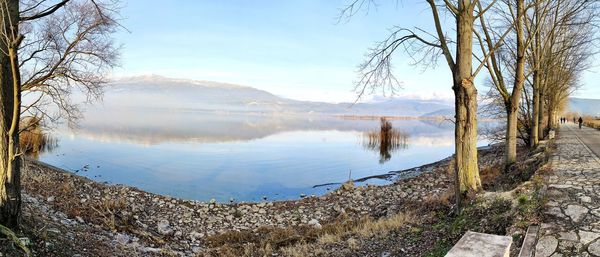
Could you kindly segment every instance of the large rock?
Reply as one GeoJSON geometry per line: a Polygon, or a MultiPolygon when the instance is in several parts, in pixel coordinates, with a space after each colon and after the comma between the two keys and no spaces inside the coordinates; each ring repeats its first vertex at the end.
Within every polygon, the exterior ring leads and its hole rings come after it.
{"type": "Polygon", "coordinates": [[[536,246],[536,251],[535,256],[538,257],[548,257],[552,255],[555,251],[558,245],[558,240],[553,236],[545,236],[541,238],[540,238],[536,246]]]}
{"type": "Polygon", "coordinates": [[[581,221],[585,216],[587,214],[588,210],[586,207],[578,205],[568,205],[566,209],[565,210],[565,214],[570,217],[573,222],[577,223],[581,221]]]}

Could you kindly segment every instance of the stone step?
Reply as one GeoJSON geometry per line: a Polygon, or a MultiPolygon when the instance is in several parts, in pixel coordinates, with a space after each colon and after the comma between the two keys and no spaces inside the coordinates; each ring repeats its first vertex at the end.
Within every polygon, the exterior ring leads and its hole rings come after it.
{"type": "Polygon", "coordinates": [[[510,253],[510,247],[512,243],[512,238],[508,236],[501,236],[467,231],[458,242],[445,256],[448,257],[509,257],[510,253]]]}

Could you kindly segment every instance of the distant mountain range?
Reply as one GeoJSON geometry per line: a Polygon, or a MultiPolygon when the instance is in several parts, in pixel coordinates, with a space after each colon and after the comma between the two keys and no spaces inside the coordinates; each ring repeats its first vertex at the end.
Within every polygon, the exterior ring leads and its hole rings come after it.
{"type": "Polygon", "coordinates": [[[569,98],[567,110],[567,112],[573,112],[582,115],[600,116],[600,99],[594,99],[574,98],[569,98]]]}
{"type": "Polygon", "coordinates": [[[454,111],[452,103],[442,100],[425,100],[398,98],[390,98],[383,100],[366,103],[331,103],[294,100],[281,97],[265,91],[250,87],[210,81],[200,81],[175,79],[152,75],[126,78],[115,81],[106,90],[103,102],[103,108],[142,108],[194,110],[225,112],[285,113],[308,114],[356,115],[361,116],[367,115],[404,116],[416,117],[425,116],[453,116],[454,111]]]}

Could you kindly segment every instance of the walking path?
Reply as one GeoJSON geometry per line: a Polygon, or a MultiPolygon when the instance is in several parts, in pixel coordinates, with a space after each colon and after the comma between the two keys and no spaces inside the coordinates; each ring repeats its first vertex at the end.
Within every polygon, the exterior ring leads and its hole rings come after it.
{"type": "Polygon", "coordinates": [[[600,152],[600,131],[585,127],[580,130],[575,124],[566,124],[561,127],[560,135],[556,141],[557,149],[551,158],[552,172],[546,175],[545,180],[548,184],[546,194],[548,200],[545,211],[544,222],[541,226],[535,257],[600,256],[600,160],[597,156],[600,152]]]}

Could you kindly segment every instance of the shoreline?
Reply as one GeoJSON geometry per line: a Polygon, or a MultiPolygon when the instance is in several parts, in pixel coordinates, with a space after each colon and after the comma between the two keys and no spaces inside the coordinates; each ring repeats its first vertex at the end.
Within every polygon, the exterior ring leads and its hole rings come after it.
{"type": "MultiPolygon", "coordinates": [[[[108,231],[108,238],[113,238],[106,244],[131,256],[159,256],[166,251],[178,256],[191,256],[200,255],[210,250],[204,239],[230,231],[251,231],[264,226],[281,228],[303,226],[319,226],[333,221],[342,216],[357,220],[363,217],[388,217],[402,211],[406,204],[439,197],[451,190],[452,180],[448,171],[449,157],[436,162],[405,170],[428,170],[415,176],[384,185],[352,186],[346,185],[320,196],[293,200],[272,201],[225,204],[181,199],[150,193],[131,186],[104,184],[36,160],[28,160],[24,162],[22,181],[27,200],[23,205],[44,206],[56,210],[55,214],[60,222],[77,226],[87,226],[108,231]]],[[[481,150],[480,161],[484,166],[493,165],[498,161],[496,147],[481,150]]]]}
{"type": "MultiPolygon", "coordinates": [[[[413,178],[432,171],[439,165],[444,165],[451,160],[453,155],[451,155],[439,160],[413,167],[400,170],[394,170],[379,174],[353,179],[343,182],[328,182],[311,186],[311,188],[316,188],[330,186],[341,186],[346,183],[350,182],[357,183],[363,183],[372,180],[376,180],[385,181],[385,183],[379,184],[363,184],[360,186],[386,186],[405,179],[413,178]]],[[[205,203],[213,203],[210,201],[191,199],[151,192],[132,185],[117,183],[112,183],[105,181],[97,181],[69,170],[26,156],[23,157],[24,162],[31,163],[38,166],[42,166],[48,169],[58,171],[89,180],[92,182],[109,186],[128,187],[145,193],[167,197],[175,199],[205,203]]],[[[251,201],[237,201],[233,202],[229,201],[215,201],[219,204],[248,204],[264,202],[274,202],[297,201],[309,197],[321,197],[331,193],[339,188],[332,188],[321,195],[307,195],[296,198],[288,199],[283,199],[251,201]]],[[[477,147],[480,153],[487,153],[499,147],[499,144],[494,144],[490,145],[477,147]]]]}

